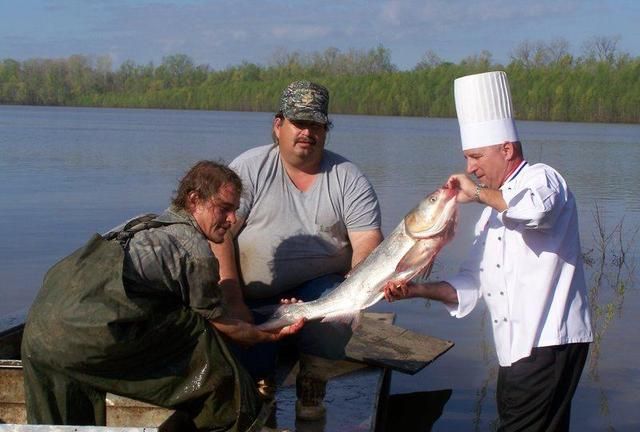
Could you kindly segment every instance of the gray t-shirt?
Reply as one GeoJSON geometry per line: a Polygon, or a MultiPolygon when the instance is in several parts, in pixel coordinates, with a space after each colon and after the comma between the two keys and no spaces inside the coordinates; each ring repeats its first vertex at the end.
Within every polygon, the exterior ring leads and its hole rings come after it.
{"type": "Polygon", "coordinates": [[[238,156],[230,165],[242,178],[244,191],[237,215],[246,221],[237,239],[239,271],[246,288],[245,297],[252,299],[274,296],[317,277],[333,273],[346,273],[350,268],[352,251],[346,231],[361,231],[381,228],[381,215],[376,195],[369,181],[354,164],[338,154],[325,150],[320,172],[309,190],[303,192],[297,189],[287,174],[279,155],[279,148],[273,144],[252,149],[238,156]]]}

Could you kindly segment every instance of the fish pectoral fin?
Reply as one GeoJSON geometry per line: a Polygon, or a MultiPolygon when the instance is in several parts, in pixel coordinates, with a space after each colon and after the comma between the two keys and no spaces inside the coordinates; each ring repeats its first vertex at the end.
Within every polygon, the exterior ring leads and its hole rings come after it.
{"type": "Polygon", "coordinates": [[[354,330],[357,328],[360,323],[362,316],[362,314],[358,312],[358,313],[355,314],[351,321],[351,329],[354,330]]]}
{"type": "Polygon", "coordinates": [[[324,316],[321,320],[321,322],[340,322],[346,324],[350,324],[354,328],[359,323],[360,319],[360,310],[356,311],[343,311],[330,313],[324,316]]]}
{"type": "Polygon", "coordinates": [[[429,276],[431,272],[433,265],[434,260],[431,260],[427,266],[426,266],[417,273],[414,277],[414,278],[427,279],[429,276]]]}
{"type": "Polygon", "coordinates": [[[396,267],[395,272],[398,273],[410,272],[414,275],[421,272],[424,269],[428,267],[429,271],[436,251],[432,246],[432,242],[428,240],[419,240],[413,245],[405,255],[401,258],[396,267]]]}

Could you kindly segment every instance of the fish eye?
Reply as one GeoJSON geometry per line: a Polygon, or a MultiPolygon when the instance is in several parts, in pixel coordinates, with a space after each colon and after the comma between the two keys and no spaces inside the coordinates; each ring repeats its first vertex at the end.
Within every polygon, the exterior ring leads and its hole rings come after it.
{"type": "Polygon", "coordinates": [[[429,198],[429,201],[432,203],[436,202],[437,198],[436,196],[433,196],[429,198]]]}

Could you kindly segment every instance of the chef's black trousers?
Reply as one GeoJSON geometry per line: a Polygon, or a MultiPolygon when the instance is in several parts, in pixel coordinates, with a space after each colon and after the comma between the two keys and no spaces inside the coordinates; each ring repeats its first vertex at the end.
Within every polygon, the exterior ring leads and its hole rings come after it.
{"type": "Polygon", "coordinates": [[[497,389],[497,405],[500,423],[498,432],[531,431],[551,432],[569,431],[571,401],[576,389],[587,358],[589,343],[575,343],[563,345],[534,348],[530,356],[520,360],[507,367],[500,367],[498,374],[497,389]]]}

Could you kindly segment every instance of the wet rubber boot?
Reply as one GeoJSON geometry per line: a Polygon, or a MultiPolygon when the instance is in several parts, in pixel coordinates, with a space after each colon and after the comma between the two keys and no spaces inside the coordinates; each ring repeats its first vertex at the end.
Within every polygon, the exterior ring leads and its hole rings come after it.
{"type": "Polygon", "coordinates": [[[326,392],[327,378],[333,361],[310,355],[300,354],[300,371],[297,376],[296,381],[296,416],[297,420],[308,421],[314,421],[323,420],[326,415],[326,409],[324,405],[324,399],[326,392]]]}

